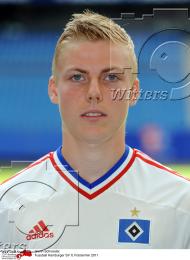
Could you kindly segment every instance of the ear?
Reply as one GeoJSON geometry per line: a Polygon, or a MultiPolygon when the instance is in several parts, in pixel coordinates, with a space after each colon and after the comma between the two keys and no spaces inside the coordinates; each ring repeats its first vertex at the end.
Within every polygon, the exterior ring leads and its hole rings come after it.
{"type": "Polygon", "coordinates": [[[133,83],[131,90],[130,97],[129,105],[131,106],[135,105],[139,97],[140,92],[139,91],[139,80],[136,78],[133,83]]]}
{"type": "Polygon", "coordinates": [[[52,103],[57,104],[58,104],[58,89],[56,85],[56,81],[54,77],[55,76],[51,76],[49,79],[48,90],[48,94],[50,99],[52,103]]]}

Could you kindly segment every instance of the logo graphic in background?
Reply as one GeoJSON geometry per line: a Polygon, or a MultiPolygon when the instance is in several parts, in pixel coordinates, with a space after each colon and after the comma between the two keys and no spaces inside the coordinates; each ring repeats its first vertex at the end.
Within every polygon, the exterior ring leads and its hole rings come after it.
{"type": "MultiPolygon", "coordinates": [[[[161,100],[163,96],[163,100],[178,100],[185,99],[190,97],[190,65],[189,67],[190,53],[189,12],[188,8],[154,8],[152,14],[144,14],[140,17],[134,13],[121,13],[121,16],[117,18],[111,18],[133,35],[134,30],[144,32],[138,39],[136,46],[136,51],[138,59],[138,71],[131,70],[133,68],[125,68],[135,74],[150,78],[149,84],[154,85],[154,90],[159,91],[164,91],[167,95],[160,96],[160,98],[155,98],[153,94],[145,100],[161,100]]],[[[141,79],[141,84],[143,85],[142,77],[141,79]]],[[[148,91],[152,91],[150,88],[148,91]]]]}

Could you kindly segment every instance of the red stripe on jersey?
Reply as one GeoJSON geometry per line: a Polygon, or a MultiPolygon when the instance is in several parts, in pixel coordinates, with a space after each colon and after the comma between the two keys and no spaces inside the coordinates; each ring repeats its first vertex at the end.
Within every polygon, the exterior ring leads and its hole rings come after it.
{"type": "Polygon", "coordinates": [[[50,155],[50,159],[52,163],[52,164],[56,170],[71,186],[77,191],[84,196],[90,200],[94,199],[96,197],[102,193],[115,183],[118,180],[127,172],[132,165],[135,159],[135,152],[133,149],[133,153],[130,160],[123,170],[113,179],[108,183],[104,186],[95,192],[91,194],[88,193],[73,183],[64,173],[59,167],[56,162],[54,158],[53,159],[53,154],[50,155]]]}
{"type": "Polygon", "coordinates": [[[7,179],[1,183],[0,184],[1,185],[12,179],[16,177],[25,171],[39,164],[49,158],[50,158],[50,154],[52,153],[49,153],[49,154],[42,158],[43,159],[38,160],[35,162],[31,164],[22,170],[18,172],[18,173],[11,177],[7,179]]]}
{"type": "Polygon", "coordinates": [[[151,158],[151,157],[145,155],[139,151],[135,149],[134,149],[136,156],[137,157],[139,158],[148,164],[149,164],[163,170],[173,174],[184,179],[188,181],[190,181],[190,179],[181,175],[173,170],[168,168],[161,164],[157,162],[152,159],[151,158]]]}
{"type": "Polygon", "coordinates": [[[83,195],[89,199],[90,199],[90,195],[86,192],[73,183],[62,171],[56,163],[53,157],[53,154],[51,154],[50,159],[52,163],[53,166],[60,175],[72,186],[75,190],[79,192],[83,195]]]}
{"type": "Polygon", "coordinates": [[[132,156],[129,162],[125,167],[117,176],[104,186],[92,194],[91,195],[91,199],[95,198],[96,197],[100,194],[106,190],[111,186],[125,174],[129,169],[132,165],[135,159],[135,153],[133,152],[132,156]]]}

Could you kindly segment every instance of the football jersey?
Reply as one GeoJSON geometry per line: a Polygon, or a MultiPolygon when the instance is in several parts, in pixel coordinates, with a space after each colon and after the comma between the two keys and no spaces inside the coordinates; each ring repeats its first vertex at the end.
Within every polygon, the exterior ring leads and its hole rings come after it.
{"type": "Polygon", "coordinates": [[[26,248],[39,250],[46,249],[94,248],[101,249],[134,249],[143,248],[147,249],[164,248],[190,248],[190,184],[189,180],[179,175],[170,169],[155,161],[140,151],[127,146],[125,152],[113,167],[94,182],[90,183],[80,176],[78,172],[70,166],[61,153],[61,147],[33,163],[0,186],[0,243],[25,244],[26,248]]]}

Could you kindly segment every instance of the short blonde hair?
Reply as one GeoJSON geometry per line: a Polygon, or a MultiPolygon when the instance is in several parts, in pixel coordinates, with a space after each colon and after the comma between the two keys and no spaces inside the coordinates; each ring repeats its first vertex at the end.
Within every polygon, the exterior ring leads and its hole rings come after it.
{"type": "Polygon", "coordinates": [[[60,54],[63,49],[64,44],[70,42],[80,40],[87,40],[91,41],[104,40],[108,40],[114,43],[120,43],[125,44],[128,49],[132,59],[132,70],[136,75],[137,69],[137,61],[134,49],[134,44],[130,37],[124,29],[119,25],[109,18],[94,12],[87,10],[80,14],[73,14],[71,20],[67,23],[63,33],[61,35],[57,42],[53,59],[52,68],[52,75],[56,76],[56,71],[58,60],[60,54]]]}

